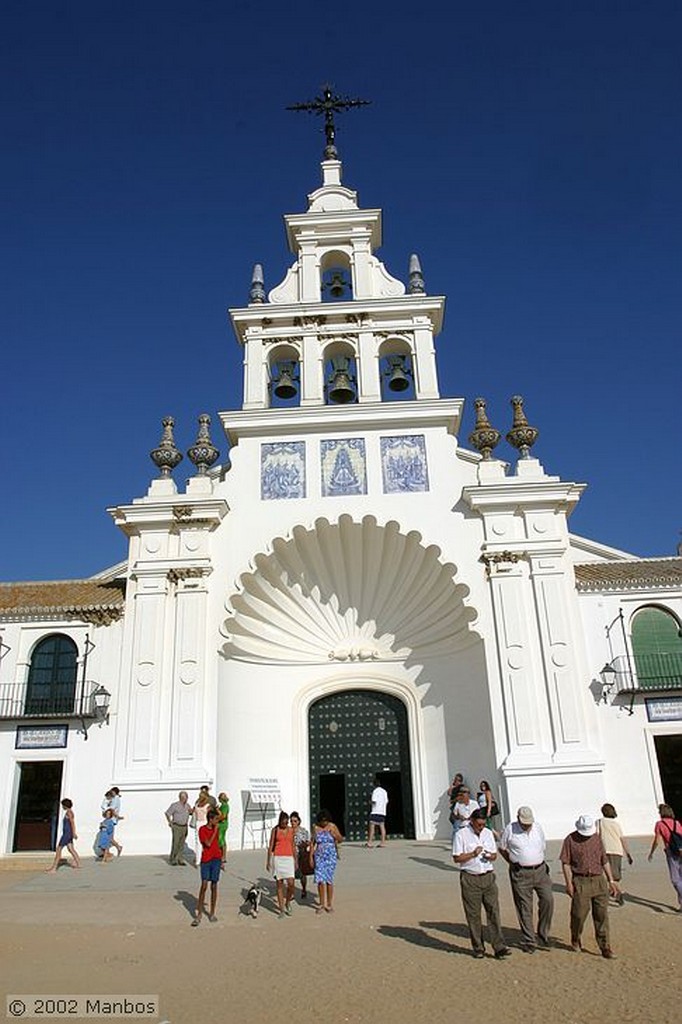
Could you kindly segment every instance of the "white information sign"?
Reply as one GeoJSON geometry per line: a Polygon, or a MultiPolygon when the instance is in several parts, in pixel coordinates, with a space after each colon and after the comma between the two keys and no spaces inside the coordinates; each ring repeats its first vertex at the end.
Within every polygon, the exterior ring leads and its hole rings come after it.
{"type": "Polygon", "coordinates": [[[250,802],[258,804],[272,804],[279,806],[281,799],[281,792],[278,778],[274,777],[258,777],[249,779],[249,786],[250,802]]]}
{"type": "Polygon", "coordinates": [[[46,727],[22,726],[17,726],[15,749],[36,749],[63,748],[67,746],[68,725],[59,725],[46,727]]]}
{"type": "Polygon", "coordinates": [[[682,721],[682,697],[674,697],[668,698],[645,699],[648,721],[653,722],[682,721]]]}

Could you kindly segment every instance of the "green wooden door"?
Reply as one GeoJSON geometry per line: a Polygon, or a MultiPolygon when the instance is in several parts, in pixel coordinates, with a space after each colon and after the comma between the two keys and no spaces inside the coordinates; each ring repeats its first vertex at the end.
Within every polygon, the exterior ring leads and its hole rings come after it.
{"type": "Polygon", "coordinates": [[[389,794],[387,833],[395,837],[414,838],[414,822],[407,715],[405,705],[397,698],[377,691],[349,690],[318,700],[309,710],[309,763],[311,812],[313,817],[322,806],[331,811],[333,819],[348,840],[360,840],[366,837],[373,776],[377,775],[389,794]]]}

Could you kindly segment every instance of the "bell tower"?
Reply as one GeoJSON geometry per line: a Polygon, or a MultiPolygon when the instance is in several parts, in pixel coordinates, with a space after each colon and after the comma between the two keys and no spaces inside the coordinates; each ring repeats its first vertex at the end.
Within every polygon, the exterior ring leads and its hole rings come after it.
{"type": "MultiPolygon", "coordinates": [[[[307,212],[284,216],[288,247],[295,258],[282,281],[267,292],[262,265],[254,266],[248,306],[229,310],[235,333],[244,350],[243,410],[378,403],[398,398],[420,401],[439,399],[434,340],[442,326],[445,298],[427,296],[418,256],[413,254],[409,261],[407,285],[391,275],[376,254],[382,243],[382,211],[359,208],[357,194],[342,183],[342,168],[334,143],[334,120],[324,126],[328,136],[321,168],[322,185],[309,195],[307,212]]],[[[299,104],[295,109],[312,109],[332,118],[323,102],[334,99],[327,88],[318,104],[299,104]]],[[[365,101],[338,101],[352,106],[365,101]]]]}

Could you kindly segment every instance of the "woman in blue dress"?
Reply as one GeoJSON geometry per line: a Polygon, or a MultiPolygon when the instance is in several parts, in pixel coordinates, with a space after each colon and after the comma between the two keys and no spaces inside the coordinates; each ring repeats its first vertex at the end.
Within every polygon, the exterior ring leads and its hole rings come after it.
{"type": "Polygon", "coordinates": [[[314,879],[318,889],[319,905],[316,909],[317,914],[323,911],[329,913],[333,912],[334,876],[338,858],[338,847],[342,841],[342,836],[333,822],[327,810],[321,810],[317,816],[313,832],[314,879]]]}
{"type": "Polygon", "coordinates": [[[73,811],[73,804],[70,799],[66,798],[61,801],[61,805],[65,813],[62,825],[62,833],[59,839],[56,849],[54,862],[50,868],[46,870],[50,873],[55,872],[60,865],[62,850],[66,848],[73,859],[73,868],[81,868],[80,859],[73,844],[78,837],[76,831],[75,819],[73,811]]]}

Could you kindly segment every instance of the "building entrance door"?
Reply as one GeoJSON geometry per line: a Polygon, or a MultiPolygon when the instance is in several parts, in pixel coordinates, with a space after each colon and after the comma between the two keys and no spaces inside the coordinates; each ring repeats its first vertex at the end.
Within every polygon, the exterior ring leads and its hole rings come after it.
{"type": "Polygon", "coordinates": [[[331,812],[332,818],[347,839],[358,840],[366,838],[373,778],[376,774],[388,793],[387,833],[395,838],[414,838],[414,817],[409,742],[406,706],[397,698],[379,691],[351,690],[324,697],[311,706],[309,713],[309,753],[310,801],[312,817],[323,807],[331,812]]]}
{"type": "Polygon", "coordinates": [[[20,777],[13,847],[13,851],[55,850],[56,846],[62,778],[63,761],[57,762],[24,762],[20,764],[20,777]]]}
{"type": "Polygon", "coordinates": [[[682,734],[660,735],[654,737],[655,746],[663,792],[664,801],[672,807],[678,820],[682,818],[682,734]]]}

